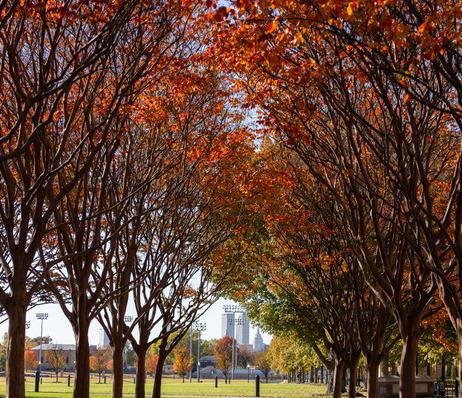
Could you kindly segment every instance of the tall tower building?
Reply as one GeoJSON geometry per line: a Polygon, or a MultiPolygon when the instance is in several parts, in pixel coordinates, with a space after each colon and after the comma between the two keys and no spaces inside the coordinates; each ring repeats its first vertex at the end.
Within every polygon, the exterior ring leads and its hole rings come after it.
{"type": "Polygon", "coordinates": [[[238,344],[240,345],[244,345],[248,346],[249,344],[249,321],[247,320],[246,313],[236,313],[236,320],[238,320],[238,324],[236,326],[236,339],[238,344]]]}
{"type": "Polygon", "coordinates": [[[222,337],[228,336],[229,337],[233,337],[233,327],[232,323],[233,319],[233,313],[224,313],[226,314],[222,314],[222,334],[221,332],[222,337]]]}
{"type": "Polygon", "coordinates": [[[98,346],[102,348],[107,347],[109,344],[109,339],[103,328],[100,328],[99,333],[99,344],[98,346]]]}
{"type": "Polygon", "coordinates": [[[246,317],[245,313],[226,313],[222,315],[222,337],[228,336],[230,337],[234,337],[239,345],[249,345],[249,322],[246,317]],[[233,332],[233,318],[235,323],[235,328],[233,332]]]}
{"type": "Polygon", "coordinates": [[[257,328],[257,332],[254,338],[254,346],[253,344],[254,349],[256,352],[260,352],[264,350],[264,346],[263,339],[260,333],[259,328],[257,328]]]}

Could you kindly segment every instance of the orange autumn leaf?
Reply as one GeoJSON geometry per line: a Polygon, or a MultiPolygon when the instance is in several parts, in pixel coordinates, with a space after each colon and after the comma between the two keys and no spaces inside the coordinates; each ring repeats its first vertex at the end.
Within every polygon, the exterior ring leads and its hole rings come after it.
{"type": "Polygon", "coordinates": [[[276,20],[273,21],[268,24],[267,31],[267,33],[271,33],[275,31],[277,29],[278,25],[278,21],[276,20]]]}

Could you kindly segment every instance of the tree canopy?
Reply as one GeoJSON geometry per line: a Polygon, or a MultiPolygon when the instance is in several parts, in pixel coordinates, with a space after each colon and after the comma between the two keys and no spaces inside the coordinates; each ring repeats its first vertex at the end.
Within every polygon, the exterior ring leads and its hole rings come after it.
{"type": "MultiPolygon", "coordinates": [[[[456,1],[351,0],[267,1],[231,0],[225,6],[217,1],[85,0],[53,1],[0,1],[0,98],[0,306],[8,318],[6,369],[6,393],[9,398],[24,398],[25,332],[27,310],[41,302],[57,301],[72,326],[76,342],[75,398],[89,397],[90,352],[88,338],[89,322],[97,318],[109,337],[113,355],[113,397],[122,397],[123,349],[129,340],[138,359],[136,397],[145,397],[146,353],[155,345],[158,357],[153,397],[160,397],[160,370],[199,316],[223,293],[243,303],[251,317],[266,330],[303,339],[333,375],[333,395],[340,398],[344,368],[349,367],[351,377],[362,354],[368,370],[368,395],[377,398],[377,365],[401,338],[400,398],[414,398],[417,350],[420,340],[429,359],[443,347],[459,351],[459,376],[462,380],[462,172],[461,161],[462,45],[461,4],[456,1]],[[127,316],[128,301],[134,302],[135,314],[127,316]]],[[[220,340],[215,347],[221,369],[227,374],[227,340],[220,340]]],[[[350,397],[354,396],[354,383],[350,383],[350,397]]]]}

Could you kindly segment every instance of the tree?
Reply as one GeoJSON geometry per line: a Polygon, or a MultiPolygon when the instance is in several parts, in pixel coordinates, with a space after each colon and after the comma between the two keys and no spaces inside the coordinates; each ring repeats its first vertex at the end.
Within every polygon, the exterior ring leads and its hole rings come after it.
{"type": "MultiPolygon", "coordinates": [[[[459,334],[461,314],[460,297],[455,293],[460,287],[459,281],[454,285],[458,278],[450,279],[455,275],[460,275],[460,246],[457,242],[460,237],[460,209],[459,190],[454,188],[460,184],[460,114],[454,110],[459,106],[460,82],[454,79],[460,71],[460,43],[452,38],[459,35],[459,26],[451,24],[455,19],[453,4],[440,2],[437,7],[426,8],[417,2],[399,2],[390,7],[382,6],[369,13],[364,11],[345,13],[335,25],[327,23],[323,26],[344,43],[345,55],[352,60],[368,60],[368,66],[362,69],[365,73],[386,76],[395,87],[402,86],[401,94],[406,103],[406,110],[412,118],[427,106],[436,110],[438,118],[451,117],[453,125],[448,129],[438,129],[427,135],[431,130],[410,129],[408,134],[399,137],[402,144],[395,145],[403,149],[401,159],[407,161],[409,171],[414,167],[419,171],[414,180],[415,184],[406,184],[402,178],[396,178],[395,191],[404,193],[406,204],[403,213],[409,209],[414,209],[404,218],[415,235],[409,242],[418,255],[431,259],[431,269],[438,284],[439,293],[451,317],[454,328],[459,334]],[[362,25],[367,17],[369,27],[360,33],[357,27],[362,25]],[[346,18],[349,25],[349,29],[338,29],[346,18]],[[417,142],[428,142],[428,146],[411,145],[417,142]],[[421,190],[415,194],[410,194],[415,185],[421,190]],[[432,164],[441,164],[437,168],[429,167],[429,158],[432,164]],[[441,22],[440,15],[448,15],[441,22]],[[353,42],[354,46],[348,47],[347,43],[353,42]],[[382,31],[378,35],[377,26],[382,31]],[[448,150],[451,146],[456,150],[448,150]],[[425,235],[424,239],[417,238],[425,235]]],[[[332,14],[342,15],[344,9],[331,10],[332,14]]],[[[327,21],[334,20],[324,15],[327,21]]]]}
{"type": "MultiPolygon", "coordinates": [[[[212,339],[210,340],[201,340],[200,349],[200,356],[213,356],[214,354],[214,348],[218,341],[218,339],[212,339]]],[[[194,336],[193,339],[193,347],[197,346],[197,342],[195,345],[194,342],[194,336]]],[[[189,336],[185,336],[186,338],[189,336]]]]}
{"type": "Polygon", "coordinates": [[[154,375],[156,371],[158,363],[158,358],[159,358],[157,354],[152,354],[148,356],[146,360],[146,371],[152,375],[154,375]]]}
{"type": "Polygon", "coordinates": [[[25,350],[30,349],[39,345],[40,344],[36,342],[35,339],[32,339],[26,336],[25,341],[25,350]]]}
{"type": "Polygon", "coordinates": [[[99,377],[99,383],[101,383],[101,374],[106,370],[110,355],[110,350],[106,347],[99,347],[92,350],[92,355],[90,358],[90,369],[98,373],[99,377]]]}
{"type": "Polygon", "coordinates": [[[226,103],[227,93],[223,84],[223,77],[208,65],[194,63],[187,57],[169,85],[172,91],[165,91],[165,113],[169,117],[163,128],[167,137],[174,133],[174,143],[168,146],[170,152],[169,167],[152,186],[155,208],[146,215],[140,237],[141,243],[140,252],[132,271],[132,278],[143,282],[136,285],[133,291],[136,315],[131,328],[138,328],[139,333],[129,337],[138,359],[136,396],[144,396],[144,361],[147,351],[152,344],[158,343],[159,364],[153,388],[153,396],[160,396],[161,370],[168,356],[189,330],[193,321],[212,304],[227,283],[226,277],[217,283],[212,280],[214,264],[210,257],[230,236],[240,214],[242,195],[240,191],[238,175],[244,165],[240,158],[245,158],[253,149],[245,136],[246,132],[240,125],[242,115],[238,114],[226,103]],[[157,326],[158,334],[151,333],[157,326]]]}
{"type": "Polygon", "coordinates": [[[424,322],[423,326],[425,330],[424,330],[419,346],[419,356],[423,356],[427,362],[433,365],[437,365],[444,356],[446,359],[453,358],[457,358],[458,352],[458,339],[457,334],[452,327],[451,322],[447,313],[443,308],[440,311],[424,322]]]}
{"type": "Polygon", "coordinates": [[[26,368],[27,369],[33,369],[37,368],[38,364],[37,356],[36,355],[34,351],[30,350],[26,350],[24,353],[24,365],[26,368]]]}
{"type": "MultiPolygon", "coordinates": [[[[459,165],[460,151],[447,149],[460,147],[460,113],[455,109],[459,106],[460,82],[455,78],[460,72],[460,43],[453,38],[460,34],[454,3],[439,2],[435,7],[426,7],[418,2],[397,2],[390,6],[385,4],[369,7],[362,1],[344,4],[337,7],[331,2],[313,2],[308,3],[293,2],[282,5],[274,2],[274,12],[263,2],[238,4],[249,14],[249,20],[261,22],[260,28],[266,28],[266,38],[274,49],[275,42],[287,42],[292,40],[297,43],[319,43],[318,39],[338,49],[343,61],[337,63],[327,56],[294,59],[294,69],[308,70],[314,86],[323,87],[323,82],[333,81],[341,94],[334,109],[349,114],[348,119],[353,122],[364,143],[372,144],[368,152],[378,155],[391,172],[387,175],[393,183],[390,191],[402,194],[404,206],[396,206],[395,210],[402,215],[401,222],[409,227],[404,237],[418,257],[432,257],[431,271],[438,284],[439,292],[452,316],[454,329],[460,328],[460,300],[450,280],[460,261],[460,247],[457,243],[460,236],[460,205],[458,185],[460,180],[459,165]],[[382,93],[385,113],[393,109],[393,117],[410,116],[410,120],[430,120],[428,109],[434,109],[434,120],[452,118],[449,129],[420,129],[421,125],[411,125],[406,130],[390,123],[391,134],[383,135],[384,141],[370,140],[370,128],[381,124],[353,110],[361,96],[354,94],[348,102],[341,96],[360,86],[370,92],[382,93]],[[341,65],[337,79],[326,71],[341,65]],[[399,148],[400,157],[390,156],[389,148],[399,148]],[[409,184],[406,172],[418,170],[419,174],[411,174],[414,183],[409,184]],[[394,98],[385,99],[385,93],[395,93],[400,99],[394,98]],[[429,145],[414,145],[419,142],[429,145]],[[433,167],[437,163],[444,167],[433,167]],[[419,191],[413,191],[418,185],[419,191]],[[401,134],[394,134],[399,129],[401,134]]],[[[403,377],[402,395],[413,396],[413,384],[403,377]]],[[[271,70],[274,53],[267,47],[265,51],[265,68],[271,70]]],[[[310,113],[321,109],[314,99],[310,105],[310,113]]],[[[298,98],[287,94],[286,98],[298,98]]],[[[305,94],[305,99],[314,97],[305,94]]]]}
{"type": "Polygon", "coordinates": [[[267,351],[264,352],[264,362],[270,361],[270,368],[278,372],[282,372],[290,375],[302,371],[307,371],[309,366],[317,366],[322,364],[322,363],[310,344],[300,338],[292,332],[293,333],[282,334],[274,336],[267,351]]]}
{"type": "Polygon", "coordinates": [[[268,377],[269,373],[271,370],[271,358],[268,351],[267,350],[265,351],[259,352],[256,356],[255,360],[255,364],[258,369],[261,370],[265,377],[266,383],[268,383],[268,377]]]}
{"type": "Polygon", "coordinates": [[[54,340],[49,336],[41,336],[43,337],[38,336],[34,338],[30,338],[26,337],[26,342],[29,346],[30,348],[41,345],[40,344],[40,343],[45,344],[52,344],[52,340],[54,340]]]}
{"type": "Polygon", "coordinates": [[[238,353],[237,358],[238,362],[238,366],[240,366],[245,369],[250,365],[254,363],[256,355],[256,353],[252,351],[244,345],[240,345],[237,347],[238,353]]]}
{"type": "Polygon", "coordinates": [[[175,361],[173,365],[173,371],[183,377],[183,384],[186,375],[187,375],[191,368],[191,362],[189,350],[187,346],[183,345],[173,350],[175,361]]]}
{"type": "MultiPolygon", "coordinates": [[[[297,196],[305,185],[296,186],[299,162],[285,163],[286,159],[291,159],[291,153],[266,152],[262,149],[251,163],[255,177],[244,189],[247,194],[245,220],[241,225],[241,235],[235,240],[226,243],[228,260],[233,259],[233,253],[244,253],[239,260],[242,266],[234,276],[232,292],[234,298],[242,303],[259,322],[261,326],[272,331],[284,329],[292,330],[296,329],[300,336],[311,342],[329,370],[334,368],[334,359],[339,362],[337,367],[336,397],[340,394],[342,386],[342,368],[347,362],[354,373],[360,355],[355,328],[356,322],[352,315],[359,310],[352,297],[354,280],[358,275],[350,277],[341,267],[346,260],[354,267],[356,259],[343,257],[340,253],[347,253],[345,246],[334,248],[334,230],[332,225],[323,225],[323,219],[312,219],[317,210],[309,208],[309,201],[297,196]],[[318,349],[321,341],[328,349],[318,349]],[[313,300],[312,289],[318,289],[313,300]],[[293,176],[287,169],[296,169],[293,176]],[[319,314],[319,318],[313,317],[313,313],[319,314]],[[262,308],[269,308],[266,314],[262,308]],[[324,275],[320,282],[319,274],[324,275]],[[328,270],[332,264],[334,269],[328,270]],[[336,273],[340,270],[341,277],[336,273]]],[[[382,309],[385,315],[381,320],[387,327],[379,327],[380,333],[375,335],[380,342],[376,347],[389,349],[389,343],[382,345],[383,332],[388,330],[388,311],[382,309]]],[[[321,213],[328,219],[334,214],[330,208],[321,213]]],[[[375,310],[371,309],[369,320],[374,319],[375,310]]],[[[333,203],[323,198],[316,203],[333,203]]],[[[369,331],[376,327],[371,322],[369,331]]]]}
{"type": "Polygon", "coordinates": [[[125,346],[124,353],[126,364],[126,366],[135,366],[136,356],[134,351],[132,348],[130,343],[129,343],[125,346]]]}
{"type": "MultiPolygon", "coordinates": [[[[65,270],[59,275],[65,282],[73,303],[73,311],[66,311],[65,301],[69,298],[54,289],[54,294],[60,297],[61,306],[74,328],[81,358],[87,357],[88,343],[77,335],[85,336],[89,321],[98,315],[109,299],[107,293],[114,294],[114,290],[107,289],[106,280],[114,265],[114,258],[122,228],[131,241],[126,246],[129,250],[128,261],[122,260],[117,273],[129,274],[139,242],[131,234],[140,218],[130,211],[135,210],[150,213],[139,204],[150,204],[154,210],[159,210],[157,201],[166,200],[160,182],[146,202],[134,197],[141,189],[140,185],[133,185],[131,177],[136,174],[138,183],[147,185],[159,178],[170,168],[174,169],[178,162],[175,150],[179,136],[167,124],[168,104],[163,92],[169,90],[170,83],[167,79],[170,74],[174,75],[182,63],[188,61],[184,57],[185,52],[191,49],[187,47],[189,38],[184,39],[185,32],[190,32],[184,25],[190,23],[190,18],[184,17],[197,8],[193,4],[180,3],[150,2],[145,9],[140,9],[139,28],[130,32],[134,37],[127,36],[121,41],[139,43],[129,49],[122,48],[120,52],[114,52],[111,59],[115,66],[111,70],[113,78],[105,89],[104,98],[111,92],[117,93],[117,99],[123,102],[125,113],[118,116],[114,131],[125,131],[123,136],[116,134],[107,140],[107,144],[87,169],[78,190],[68,197],[53,214],[61,228],[57,229],[60,254],[65,257],[65,270]],[[126,167],[129,143],[141,146],[149,161],[147,165],[139,156],[133,160],[131,169],[126,167]],[[136,61],[130,64],[123,51],[131,52],[131,48],[142,51],[148,58],[145,63],[136,61]],[[128,80],[134,76],[143,78],[137,85],[128,80]],[[85,292],[84,297],[88,296],[88,301],[79,300],[79,292],[85,292]],[[154,165],[162,166],[153,172],[146,167],[154,165]],[[137,164],[138,173],[129,174],[137,164]],[[85,235],[92,235],[92,240],[86,240],[85,235]],[[109,182],[122,182],[120,186],[109,182]],[[138,201],[134,206],[131,199],[138,201]],[[124,217],[124,210],[130,213],[124,217]]],[[[106,324],[115,351],[114,370],[117,375],[121,370],[122,348],[128,332],[123,321],[125,295],[118,295],[117,304],[111,308],[110,325],[106,324]]],[[[117,286],[115,291],[120,293],[127,288],[130,279],[121,277],[122,286],[117,286]]],[[[113,390],[121,394],[121,377],[116,377],[113,390]]],[[[146,357],[141,355],[139,361],[139,368],[146,357]]],[[[77,374],[86,374],[86,369],[82,369],[77,374]]],[[[172,94],[171,100],[181,96],[172,94]]],[[[50,280],[50,287],[57,283],[50,280]]]]}
{"type": "MultiPolygon", "coordinates": [[[[6,393],[10,398],[24,397],[24,355],[26,309],[37,300],[49,300],[49,291],[41,291],[42,284],[51,267],[62,262],[55,256],[48,258],[40,256],[41,249],[56,247],[56,231],[51,220],[57,205],[78,185],[80,177],[87,171],[92,159],[103,146],[121,105],[151,59],[152,49],[145,35],[135,36],[140,26],[140,15],[144,15],[155,8],[144,8],[141,1],[125,1],[107,6],[98,1],[83,2],[74,0],[63,6],[52,3],[24,3],[14,1],[2,3],[1,32],[2,63],[0,75],[4,87],[0,112],[2,131],[0,160],[1,196],[0,227],[3,238],[1,246],[0,303],[9,318],[9,344],[6,375],[6,393]],[[127,42],[134,43],[123,57],[123,65],[114,63],[117,54],[123,52],[127,42]],[[117,84],[115,70],[125,69],[117,84]]],[[[85,397],[88,383],[77,363],[76,396],[85,397]]],[[[88,362],[88,355],[79,362],[88,362]]],[[[88,365],[83,372],[88,374],[88,365]]]]}
{"type": "Polygon", "coordinates": [[[55,344],[50,347],[45,353],[45,361],[49,363],[53,371],[56,375],[56,383],[58,383],[58,377],[59,373],[63,371],[66,367],[69,360],[69,356],[65,352],[60,345],[55,344]]]}
{"type": "MultiPolygon", "coordinates": [[[[319,10],[315,1],[306,8],[295,2],[269,11],[266,7],[242,10],[253,15],[245,31],[245,41],[255,39],[260,68],[249,67],[245,79],[251,97],[248,101],[264,109],[264,122],[280,142],[293,156],[291,164],[294,170],[304,169],[328,190],[337,203],[339,215],[343,216],[350,237],[347,241],[363,272],[364,278],[390,313],[395,315],[404,342],[401,377],[401,396],[414,396],[415,360],[421,321],[433,313],[430,306],[436,287],[426,256],[419,249],[425,241],[409,209],[419,208],[419,201],[432,203],[437,186],[448,188],[444,175],[446,166],[452,170],[454,163],[452,123],[439,111],[448,100],[440,96],[448,91],[440,85],[434,90],[428,85],[414,86],[426,103],[414,104],[407,90],[408,82],[391,77],[381,67],[401,64],[399,70],[405,70],[410,50],[401,43],[399,52],[390,50],[388,62],[381,56],[374,56],[380,46],[373,39],[377,31],[372,33],[363,53],[350,39],[359,31],[340,28],[336,23],[323,25],[309,23],[319,10]],[[425,200],[421,198],[420,175],[431,176],[426,187],[433,186],[425,200]],[[437,145],[435,139],[443,130],[449,135],[437,145]],[[418,199],[411,204],[409,198],[418,199]]],[[[432,70],[425,68],[421,81],[432,82],[436,75],[432,70]]],[[[237,47],[236,58],[241,59],[246,50],[239,38],[235,43],[237,47]]],[[[432,221],[426,219],[427,227],[434,230],[432,221]]],[[[424,212],[427,217],[433,212],[424,212]]]]}
{"type": "MultiPolygon", "coordinates": [[[[177,345],[176,348],[186,349],[190,356],[190,360],[191,364],[197,363],[198,355],[197,350],[198,344],[199,332],[193,328],[193,330],[188,330],[182,339],[177,345]],[[192,345],[192,352],[189,354],[190,348],[192,345]]],[[[219,339],[203,340],[201,336],[199,357],[208,356],[214,356],[214,348],[219,339]]],[[[173,364],[175,360],[174,354],[170,354],[169,359],[171,359],[171,364],[173,364]]],[[[154,346],[153,352],[157,352],[156,346],[154,346]]]]}
{"type": "MultiPolygon", "coordinates": [[[[133,125],[131,137],[120,144],[114,171],[110,178],[111,182],[108,195],[108,205],[115,210],[107,213],[107,224],[114,227],[108,234],[113,237],[113,249],[103,254],[107,275],[107,282],[101,286],[101,292],[105,299],[105,306],[95,315],[108,336],[113,354],[114,368],[113,396],[122,397],[123,373],[123,351],[134,325],[130,326],[125,314],[131,291],[129,287],[133,268],[136,262],[135,258],[143,245],[143,223],[147,215],[152,209],[147,203],[155,203],[155,207],[160,206],[159,193],[153,186],[157,185],[155,175],[162,175],[165,171],[165,166],[162,160],[163,153],[168,147],[162,139],[150,140],[140,126],[133,125]],[[157,143],[146,145],[146,141],[157,143]],[[152,153],[157,153],[157,157],[152,157],[152,153]],[[114,292],[118,292],[115,296],[111,298],[114,292]],[[146,183],[150,178],[154,180],[146,183]]],[[[132,285],[136,285],[137,281],[132,281],[132,285]]]]}
{"type": "Polygon", "coordinates": [[[228,377],[228,373],[231,368],[232,364],[232,354],[233,340],[230,336],[226,336],[218,341],[214,349],[215,359],[215,367],[220,370],[221,370],[226,380],[228,377]]]}
{"type": "Polygon", "coordinates": [[[7,353],[7,345],[8,337],[6,332],[3,336],[2,342],[0,344],[0,370],[5,370],[7,353]]]}

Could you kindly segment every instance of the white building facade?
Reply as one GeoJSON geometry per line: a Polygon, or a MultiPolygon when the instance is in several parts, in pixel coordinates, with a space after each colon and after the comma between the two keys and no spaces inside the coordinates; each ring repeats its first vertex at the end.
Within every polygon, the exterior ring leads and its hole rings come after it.
{"type": "Polygon", "coordinates": [[[263,340],[258,327],[256,335],[254,336],[254,340],[253,347],[256,352],[260,352],[264,350],[265,348],[265,346],[263,340]]]}
{"type": "Polygon", "coordinates": [[[226,313],[222,315],[222,337],[228,336],[236,339],[238,345],[244,345],[249,346],[249,336],[250,324],[247,318],[245,313],[226,313]]]}

